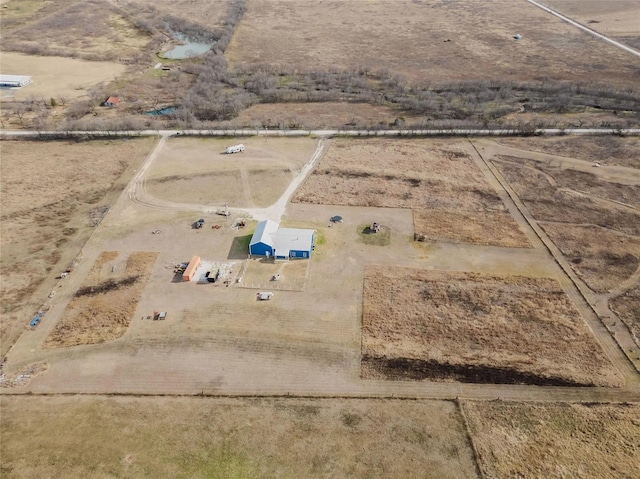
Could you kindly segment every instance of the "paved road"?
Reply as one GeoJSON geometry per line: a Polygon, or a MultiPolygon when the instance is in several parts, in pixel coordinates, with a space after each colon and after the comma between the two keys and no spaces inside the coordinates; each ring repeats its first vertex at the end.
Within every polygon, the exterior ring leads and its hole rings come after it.
{"type": "MultiPolygon", "coordinates": [[[[422,136],[474,137],[481,136],[522,136],[524,132],[517,129],[438,129],[430,130],[426,129],[404,130],[270,130],[248,129],[232,129],[228,130],[137,130],[115,131],[64,131],[6,130],[0,130],[0,137],[15,138],[36,136],[45,137],[57,137],[62,136],[81,137],[85,136],[102,137],[159,136],[165,137],[174,136],[200,136],[223,137],[236,136],[240,137],[255,136],[299,137],[304,136],[331,137],[337,136],[362,137],[397,136],[401,137],[422,136]]],[[[640,136],[640,128],[606,128],[568,129],[546,128],[534,130],[533,134],[550,136],[559,135],[615,135],[640,136]]]]}
{"type": "Polygon", "coordinates": [[[638,57],[640,57],[640,52],[628,46],[614,40],[587,27],[548,7],[534,0],[525,0],[530,3],[557,17],[570,24],[584,31],[621,49],[638,57]]]}

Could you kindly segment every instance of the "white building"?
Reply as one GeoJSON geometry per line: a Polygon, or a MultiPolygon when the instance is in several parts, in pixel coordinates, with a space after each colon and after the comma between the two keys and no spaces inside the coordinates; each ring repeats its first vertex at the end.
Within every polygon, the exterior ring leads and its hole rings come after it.
{"type": "Polygon", "coordinates": [[[32,77],[30,76],[16,75],[12,75],[0,74],[0,87],[22,87],[27,85],[32,82],[32,77]]]}

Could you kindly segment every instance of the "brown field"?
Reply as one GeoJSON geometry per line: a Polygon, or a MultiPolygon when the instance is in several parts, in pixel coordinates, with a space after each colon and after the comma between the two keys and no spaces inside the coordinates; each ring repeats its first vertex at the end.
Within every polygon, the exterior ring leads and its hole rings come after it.
{"type": "Polygon", "coordinates": [[[312,174],[297,192],[294,201],[304,203],[413,209],[416,239],[437,239],[449,241],[472,241],[478,244],[491,244],[505,246],[529,246],[525,236],[509,213],[498,195],[464,149],[464,143],[457,141],[427,140],[391,140],[387,139],[347,140],[333,140],[330,148],[312,174]],[[475,228],[472,233],[467,222],[486,225],[484,229],[475,228]],[[501,232],[509,232],[504,236],[497,236],[501,232]]]}
{"type": "Polygon", "coordinates": [[[637,345],[640,346],[640,286],[636,286],[635,288],[632,288],[613,299],[609,301],[609,304],[612,309],[627,326],[630,330],[637,345]]]}
{"type": "Polygon", "coordinates": [[[615,165],[626,166],[640,169],[640,138],[634,137],[602,136],[559,136],[556,137],[499,138],[498,142],[504,145],[531,151],[537,151],[549,154],[595,162],[605,165],[615,165]]]}
{"type": "Polygon", "coordinates": [[[373,478],[411,478],[415,477],[451,479],[477,477],[475,464],[461,415],[454,403],[440,401],[268,399],[154,398],[114,398],[73,396],[44,398],[26,397],[1,397],[0,402],[3,411],[1,435],[2,476],[7,478],[58,477],[204,477],[216,479],[237,478],[255,479],[279,477],[284,479],[342,477],[373,478]],[[71,429],[74,434],[60,434],[71,429]]]}
{"type": "Polygon", "coordinates": [[[125,334],[158,257],[158,253],[137,252],[130,254],[126,260],[116,261],[120,253],[116,252],[103,252],[98,259],[81,287],[77,291],[51,334],[44,343],[44,348],[52,348],[101,343],[116,339],[125,334]]]}
{"type": "Polygon", "coordinates": [[[571,263],[572,267],[592,290],[599,293],[603,293],[611,291],[632,276],[640,266],[640,237],[634,237],[620,234],[614,231],[592,225],[572,225],[552,223],[540,223],[547,234],[571,263]]]}
{"type": "Polygon", "coordinates": [[[487,2],[394,1],[342,2],[333,0],[320,3],[298,2],[287,0],[257,0],[248,3],[245,16],[225,54],[233,66],[258,63],[288,65],[301,70],[366,68],[372,71],[386,69],[411,79],[441,82],[499,78],[505,80],[528,81],[546,78],[589,82],[607,78],[613,83],[635,82],[636,74],[629,54],[602,42],[525,2],[516,3],[506,0],[487,2]],[[517,33],[524,35],[520,42],[512,38],[517,33]]]}
{"type": "Polygon", "coordinates": [[[465,401],[462,405],[479,459],[479,466],[486,478],[558,477],[616,479],[636,477],[640,454],[638,450],[640,439],[640,404],[559,404],[487,402],[465,401]]]}
{"type": "Polygon", "coordinates": [[[637,49],[640,49],[640,29],[637,22],[640,17],[640,2],[636,0],[611,0],[603,1],[565,0],[545,0],[544,4],[552,8],[574,20],[598,32],[637,49]]]}
{"type": "Polygon", "coordinates": [[[211,206],[227,204],[232,207],[266,207],[275,202],[311,156],[316,144],[316,140],[308,138],[294,140],[278,138],[255,138],[209,139],[179,138],[169,140],[165,145],[149,171],[145,186],[148,192],[158,198],[177,203],[189,203],[211,206]],[[243,142],[247,148],[244,152],[231,155],[223,154],[226,146],[243,142]]]}
{"type": "Polygon", "coordinates": [[[2,319],[0,323],[0,342],[3,355],[22,331],[33,315],[46,301],[47,295],[56,285],[55,277],[74,261],[80,250],[109,206],[115,199],[136,167],[140,164],[152,145],[153,139],[107,140],[76,143],[65,142],[1,141],[2,163],[0,176],[2,225],[0,265],[1,269],[2,319]]]}
{"type": "Polygon", "coordinates": [[[28,2],[11,1],[7,3],[7,8],[2,11],[3,27],[5,20],[10,26],[3,33],[3,48],[7,50],[25,50],[36,54],[41,53],[52,55],[111,60],[136,55],[150,42],[151,38],[123,16],[121,12],[109,2],[91,1],[68,1],[45,2],[43,9],[35,10],[28,16],[22,16],[22,12],[29,10],[28,2]]]}
{"type": "Polygon", "coordinates": [[[468,382],[514,383],[560,385],[621,385],[620,378],[584,322],[580,313],[556,281],[549,279],[517,277],[496,277],[470,273],[449,273],[397,268],[372,268],[365,271],[363,302],[362,351],[363,358],[362,373],[364,378],[453,380],[468,382]]]}
{"type": "Polygon", "coordinates": [[[217,0],[214,2],[195,2],[192,0],[186,0],[164,1],[160,2],[153,0],[128,0],[126,9],[130,11],[135,11],[140,8],[145,9],[152,7],[153,11],[157,12],[156,15],[170,16],[182,20],[186,23],[199,25],[206,29],[211,29],[220,26],[224,20],[226,12],[233,0],[217,0]]]}
{"type": "MultiPolygon", "coordinates": [[[[32,76],[34,83],[22,88],[2,91],[2,102],[23,101],[31,97],[42,98],[50,105],[50,98],[55,98],[60,104],[60,98],[74,99],[89,98],[89,91],[100,83],[112,81],[125,72],[125,65],[109,62],[101,62],[59,57],[40,57],[11,52],[2,52],[0,56],[3,73],[11,74],[28,75],[32,76]]],[[[57,110],[53,109],[51,114],[55,115],[57,110]]]]}
{"type": "Polygon", "coordinates": [[[512,216],[507,212],[485,212],[480,216],[474,213],[460,212],[453,210],[413,209],[415,233],[415,238],[420,241],[445,241],[474,244],[482,244],[494,246],[515,247],[531,247],[522,229],[514,228],[512,216]]]}

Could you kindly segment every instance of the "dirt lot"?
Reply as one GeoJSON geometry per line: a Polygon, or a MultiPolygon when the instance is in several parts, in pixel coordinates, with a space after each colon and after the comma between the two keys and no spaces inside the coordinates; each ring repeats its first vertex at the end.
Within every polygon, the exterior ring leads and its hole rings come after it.
{"type": "MultiPolygon", "coordinates": [[[[100,83],[112,81],[125,72],[125,65],[111,62],[101,62],[59,57],[46,57],[34,56],[11,52],[2,52],[1,57],[3,74],[30,75],[34,81],[30,85],[18,89],[2,90],[2,101],[24,101],[30,97],[43,98],[50,104],[50,98],[55,98],[61,104],[60,98],[75,99],[88,98],[89,91],[100,83]]],[[[55,108],[51,114],[56,114],[55,108]]]]}
{"type": "Polygon", "coordinates": [[[426,477],[431,478],[477,478],[475,465],[460,413],[454,403],[431,401],[322,400],[171,398],[93,398],[89,397],[13,398],[3,397],[0,404],[3,411],[1,451],[3,459],[2,476],[8,478],[53,477],[110,477],[307,478],[345,477],[394,478],[426,477]],[[71,428],[74,434],[61,435],[60,431],[71,428]]]}
{"type": "Polygon", "coordinates": [[[506,0],[487,2],[395,1],[346,2],[328,1],[314,4],[285,1],[259,0],[247,3],[247,11],[226,53],[232,65],[255,63],[290,65],[303,70],[365,68],[372,70],[386,69],[411,79],[444,82],[459,80],[495,79],[531,81],[545,78],[591,82],[598,77],[598,72],[615,72],[610,82],[635,82],[635,70],[628,54],[600,41],[525,2],[516,3],[506,0]],[[519,32],[524,37],[518,42],[512,37],[519,32]]]}
{"type": "Polygon", "coordinates": [[[507,210],[500,198],[465,150],[466,144],[460,141],[372,139],[365,140],[333,140],[330,148],[312,174],[296,194],[294,201],[304,203],[366,206],[392,208],[409,208],[414,210],[414,226],[417,239],[470,242],[500,246],[529,246],[527,239],[507,210]]]}
{"type": "Polygon", "coordinates": [[[552,8],[574,20],[600,33],[613,38],[637,49],[640,48],[640,31],[638,27],[638,20],[640,16],[640,3],[636,0],[609,0],[605,2],[577,0],[545,0],[544,4],[552,8]]]}
{"type": "Polygon", "coordinates": [[[372,378],[458,380],[465,382],[481,382],[565,385],[620,385],[620,379],[575,307],[555,280],[518,277],[495,277],[470,273],[448,273],[397,268],[370,268],[366,270],[363,300],[363,376],[372,378]]]}
{"type": "Polygon", "coordinates": [[[167,201],[215,206],[227,204],[231,207],[267,207],[278,199],[312,154],[317,142],[309,138],[300,139],[256,138],[205,139],[175,138],[168,141],[149,170],[145,187],[150,194],[167,201]],[[228,155],[224,153],[226,146],[243,142],[246,148],[244,152],[228,155]]]}
{"type": "Polygon", "coordinates": [[[119,259],[119,252],[102,252],[82,286],[77,290],[73,299],[68,305],[62,317],[57,323],[55,328],[44,344],[44,348],[50,348],[101,343],[119,338],[126,332],[138,302],[146,285],[158,255],[154,253],[135,252],[124,259],[119,259]]]}
{"type": "Polygon", "coordinates": [[[462,406],[468,421],[474,444],[479,454],[479,464],[486,478],[523,477],[538,477],[607,478],[607,479],[636,477],[639,454],[638,447],[640,440],[640,404],[533,404],[495,402],[464,402],[462,406]]]}
{"type": "Polygon", "coordinates": [[[2,166],[0,178],[2,214],[1,256],[3,305],[1,327],[2,355],[9,348],[58,282],[55,277],[74,261],[82,246],[93,231],[95,222],[99,221],[150,149],[153,139],[93,141],[81,143],[55,142],[5,141],[0,144],[2,151],[2,166]]]}

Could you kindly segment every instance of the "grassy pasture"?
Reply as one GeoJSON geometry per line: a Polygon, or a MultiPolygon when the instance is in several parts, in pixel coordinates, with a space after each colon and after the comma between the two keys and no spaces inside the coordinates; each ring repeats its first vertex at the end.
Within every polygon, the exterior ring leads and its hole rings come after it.
{"type": "Polygon", "coordinates": [[[304,70],[362,68],[372,70],[386,69],[412,80],[421,80],[441,83],[460,80],[495,79],[530,81],[545,78],[576,81],[593,81],[605,75],[613,83],[628,83],[636,76],[628,54],[595,39],[528,3],[503,0],[489,2],[393,1],[342,2],[333,0],[319,3],[265,0],[256,0],[248,3],[246,13],[227,51],[227,57],[233,66],[258,63],[288,65],[304,70]],[[524,36],[517,42],[513,37],[517,32],[524,36]]]}
{"type": "Polygon", "coordinates": [[[583,385],[620,386],[622,380],[584,323],[580,313],[555,280],[518,277],[498,277],[469,273],[451,273],[394,268],[372,268],[366,270],[364,279],[362,345],[363,377],[394,379],[428,379],[469,382],[520,383],[546,385],[583,385]]]}
{"type": "Polygon", "coordinates": [[[359,477],[378,478],[402,478],[423,477],[448,479],[477,477],[475,464],[459,410],[453,403],[433,401],[252,399],[55,397],[5,397],[0,398],[3,413],[1,434],[2,476],[8,478],[55,477],[135,477],[218,478],[222,479],[359,477]]]}

